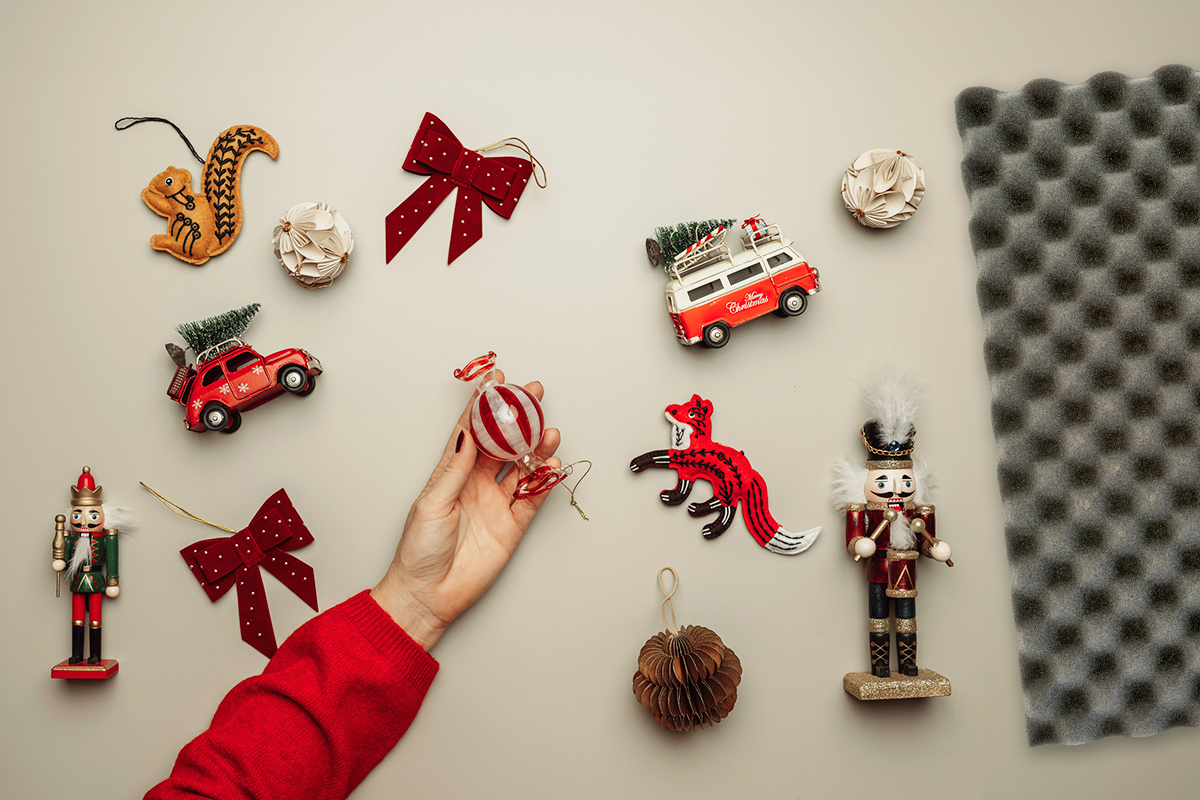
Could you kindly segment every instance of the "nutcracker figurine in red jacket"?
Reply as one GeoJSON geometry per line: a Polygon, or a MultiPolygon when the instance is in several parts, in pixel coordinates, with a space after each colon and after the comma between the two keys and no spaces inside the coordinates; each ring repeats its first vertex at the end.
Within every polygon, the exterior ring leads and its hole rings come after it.
{"type": "Polygon", "coordinates": [[[847,550],[855,562],[865,562],[868,591],[868,622],[871,671],[846,674],[843,687],[860,700],[950,695],[950,681],[929,669],[918,669],[916,655],[916,565],[919,554],[952,566],[950,545],[935,538],[934,506],[928,502],[931,480],[924,462],[912,460],[916,431],[913,421],[919,402],[919,388],[910,382],[897,380],[878,384],[863,394],[874,416],[859,431],[868,454],[864,469],[843,461],[835,465],[834,501],[839,511],[845,510],[847,550]],[[893,676],[890,664],[891,616],[895,617],[895,635],[899,676],[893,676]]]}
{"type": "Polygon", "coordinates": [[[102,487],[97,487],[89,467],[85,466],[75,486],[71,487],[72,503],[69,517],[56,516],[56,531],[52,547],[52,568],[58,573],[65,572],[72,599],[72,653],[70,658],[51,669],[53,678],[108,678],[118,670],[116,660],[101,658],[101,605],[104,594],[113,599],[119,594],[117,517],[123,514],[105,506],[102,501],[102,487]],[[83,665],[83,655],[85,623],[90,623],[90,645],[87,663],[83,665]]]}

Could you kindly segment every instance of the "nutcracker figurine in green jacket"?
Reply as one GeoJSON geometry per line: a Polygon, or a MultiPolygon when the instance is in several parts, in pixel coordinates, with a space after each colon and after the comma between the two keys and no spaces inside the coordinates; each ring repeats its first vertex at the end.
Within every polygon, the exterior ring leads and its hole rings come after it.
{"type": "MultiPolygon", "coordinates": [[[[64,530],[61,515],[52,550],[52,567],[57,572],[65,572],[72,598],[72,653],[65,665],[61,664],[51,673],[56,677],[84,677],[84,675],[55,674],[66,665],[66,673],[86,669],[74,666],[83,662],[84,625],[90,617],[90,645],[87,665],[101,664],[101,604],[104,594],[113,599],[119,595],[118,562],[118,531],[105,525],[115,523],[101,501],[102,487],[97,487],[89,467],[84,466],[76,486],[71,487],[72,505],[69,517],[69,530],[64,530]]],[[[109,674],[115,670],[115,662],[111,662],[109,674]]]]}

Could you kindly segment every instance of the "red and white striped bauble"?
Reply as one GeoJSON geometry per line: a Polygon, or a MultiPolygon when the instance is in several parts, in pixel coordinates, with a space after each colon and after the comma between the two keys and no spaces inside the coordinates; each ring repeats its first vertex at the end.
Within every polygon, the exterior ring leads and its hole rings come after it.
{"type": "Polygon", "coordinates": [[[471,409],[470,430],[477,447],[485,454],[499,461],[519,461],[532,454],[540,442],[544,431],[544,416],[539,402],[529,391],[518,385],[493,383],[484,387],[471,409]]]}
{"type": "Polygon", "coordinates": [[[478,450],[495,460],[515,463],[516,474],[520,476],[513,494],[514,499],[521,500],[548,491],[567,476],[568,469],[550,466],[534,455],[534,451],[541,442],[544,430],[544,417],[539,401],[527,390],[519,385],[498,383],[495,377],[495,353],[490,351],[453,372],[457,379],[470,383],[479,381],[479,395],[470,407],[469,428],[478,450]]]}

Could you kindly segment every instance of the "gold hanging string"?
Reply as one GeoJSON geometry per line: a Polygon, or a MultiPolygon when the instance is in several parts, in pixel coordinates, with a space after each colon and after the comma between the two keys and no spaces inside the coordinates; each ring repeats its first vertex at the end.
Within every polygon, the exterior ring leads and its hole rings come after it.
{"type": "Polygon", "coordinates": [[[585,522],[590,520],[576,501],[575,492],[592,467],[592,462],[589,460],[580,460],[567,465],[562,468],[566,476],[572,475],[574,466],[582,463],[587,464],[587,468],[572,487],[566,487],[571,497],[570,503],[579,513],[585,522]]]}
{"type": "Polygon", "coordinates": [[[533,176],[539,188],[547,188],[546,172],[543,165],[532,153],[528,145],[518,137],[509,137],[477,149],[475,152],[486,152],[506,146],[512,146],[525,152],[533,165],[533,176]],[[539,169],[542,173],[539,179],[539,169]]]}
{"type": "Polygon", "coordinates": [[[677,622],[673,605],[672,598],[679,586],[679,577],[675,570],[671,567],[667,566],[660,569],[658,576],[659,585],[665,596],[661,610],[663,622],[672,635],[678,636],[677,622]],[[663,573],[668,571],[674,576],[674,585],[668,593],[663,580],[663,573]],[[667,623],[666,612],[669,605],[671,613],[671,622],[667,623]]]}
{"type": "Polygon", "coordinates": [[[218,524],[205,519],[187,511],[177,504],[161,495],[143,482],[139,482],[141,486],[149,491],[154,495],[166,506],[172,511],[178,515],[188,519],[206,524],[231,533],[238,533],[239,531],[218,524]]]}

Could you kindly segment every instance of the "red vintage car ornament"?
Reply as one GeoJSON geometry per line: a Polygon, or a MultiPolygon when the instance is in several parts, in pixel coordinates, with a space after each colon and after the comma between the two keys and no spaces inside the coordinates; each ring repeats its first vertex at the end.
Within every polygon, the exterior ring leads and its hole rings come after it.
{"type": "Polygon", "coordinates": [[[315,387],[315,377],[323,372],[319,361],[305,350],[292,348],[279,351],[265,357],[239,339],[232,337],[200,353],[195,364],[182,363],[182,351],[168,347],[178,366],[167,392],[169,397],[185,407],[185,427],[196,432],[211,431],[234,433],[241,426],[241,413],[265,403],[286,392],[302,396],[310,394],[315,387]]]}
{"type": "Polygon", "coordinates": [[[717,226],[666,263],[660,245],[653,239],[646,240],[651,266],[662,266],[669,278],[666,288],[666,304],[679,343],[686,345],[701,344],[717,349],[728,343],[733,327],[772,312],[781,317],[799,316],[806,310],[808,297],[820,291],[819,274],[781,233],[778,225],[764,223],[761,217],[754,217],[741,223],[741,250],[733,253],[725,242],[729,227],[717,226]]]}

